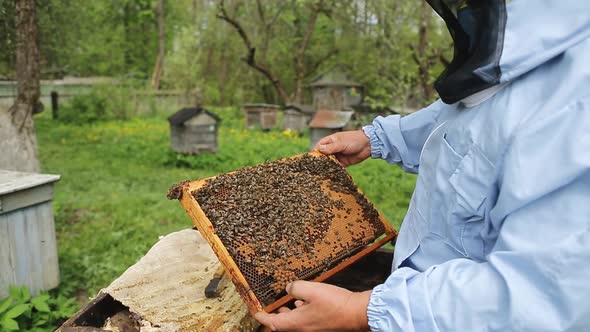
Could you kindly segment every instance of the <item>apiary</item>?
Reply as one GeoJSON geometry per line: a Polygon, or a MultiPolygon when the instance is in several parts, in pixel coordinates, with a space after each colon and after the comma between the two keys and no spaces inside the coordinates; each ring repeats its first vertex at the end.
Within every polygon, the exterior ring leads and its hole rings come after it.
{"type": "Polygon", "coordinates": [[[272,311],[291,300],[284,290],[287,284],[295,280],[308,280],[323,281],[396,237],[397,233],[386,221],[360,191],[344,168],[334,158],[313,152],[247,168],[207,179],[183,182],[170,189],[169,198],[178,198],[195,225],[211,246],[252,313],[262,310],[272,311]]]}

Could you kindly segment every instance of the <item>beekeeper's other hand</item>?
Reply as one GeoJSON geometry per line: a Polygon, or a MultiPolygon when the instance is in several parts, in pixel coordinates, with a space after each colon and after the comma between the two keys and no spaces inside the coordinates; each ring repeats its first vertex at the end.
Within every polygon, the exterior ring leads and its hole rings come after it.
{"type": "Polygon", "coordinates": [[[260,323],[268,327],[273,331],[369,331],[367,309],[371,291],[358,293],[349,291],[343,288],[323,283],[303,281],[296,281],[286,286],[286,291],[297,300],[295,304],[296,308],[291,310],[285,307],[279,309],[279,313],[267,313],[263,311],[257,313],[255,317],[260,323]]]}
{"type": "Polygon", "coordinates": [[[370,157],[371,151],[369,139],[362,130],[358,130],[354,131],[349,131],[339,132],[325,137],[318,141],[314,147],[314,149],[326,155],[334,155],[343,166],[347,166],[356,164],[370,157]]]}

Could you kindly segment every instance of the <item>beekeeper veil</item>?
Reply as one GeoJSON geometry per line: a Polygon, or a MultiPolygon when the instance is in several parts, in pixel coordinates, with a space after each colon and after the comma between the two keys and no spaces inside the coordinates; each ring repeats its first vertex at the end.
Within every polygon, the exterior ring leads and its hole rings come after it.
{"type": "Polygon", "coordinates": [[[505,0],[426,0],[430,5],[444,20],[454,42],[454,56],[451,62],[435,82],[435,87],[443,101],[448,104],[457,102],[473,94],[498,84],[501,76],[499,63],[502,52],[506,19],[505,0]]]}

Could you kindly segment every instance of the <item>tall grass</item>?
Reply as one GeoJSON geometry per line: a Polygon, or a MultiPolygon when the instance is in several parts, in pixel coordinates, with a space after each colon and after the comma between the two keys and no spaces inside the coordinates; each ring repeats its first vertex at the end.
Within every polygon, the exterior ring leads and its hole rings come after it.
{"type": "MultiPolygon", "coordinates": [[[[62,282],[58,292],[70,297],[80,293],[92,295],[108,284],[142,256],[158,240],[158,236],[193,226],[178,202],[166,200],[168,187],[180,181],[211,176],[246,166],[305,152],[309,144],[309,136],[276,130],[268,132],[246,130],[239,110],[231,108],[213,110],[222,117],[219,132],[219,153],[193,156],[178,155],[169,149],[168,125],[164,117],[138,118],[78,125],[52,121],[45,114],[36,119],[40,156],[43,172],[61,174],[62,178],[55,188],[54,205],[62,282]]],[[[398,228],[407,207],[415,181],[414,176],[405,174],[397,167],[375,160],[369,160],[361,164],[350,167],[349,171],[361,189],[394,226],[398,228]]]]}

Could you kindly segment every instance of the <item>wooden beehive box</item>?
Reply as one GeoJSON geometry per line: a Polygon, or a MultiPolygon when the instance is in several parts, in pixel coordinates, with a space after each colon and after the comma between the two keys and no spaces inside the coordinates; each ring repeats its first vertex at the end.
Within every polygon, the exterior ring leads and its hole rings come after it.
{"type": "Polygon", "coordinates": [[[395,231],[358,189],[344,169],[335,159],[316,153],[308,153],[207,179],[181,183],[171,189],[169,197],[178,198],[195,225],[209,243],[253,314],[261,310],[272,311],[293,299],[283,291],[287,283],[298,279],[323,281],[396,237],[395,231]]]}
{"type": "Polygon", "coordinates": [[[206,151],[209,152],[216,152],[218,148],[218,125],[220,121],[219,117],[213,113],[202,108],[184,108],[168,118],[170,126],[170,144],[172,149],[178,152],[186,154],[195,154],[206,151]]]}
{"type": "Polygon", "coordinates": [[[59,285],[59,272],[53,212],[51,202],[53,194],[53,184],[60,179],[60,175],[37,174],[0,170],[0,299],[8,295],[9,286],[26,286],[32,294],[37,294],[41,291],[51,289],[59,285]]]}
{"type": "Polygon", "coordinates": [[[346,74],[344,69],[340,68],[335,69],[323,74],[311,83],[313,99],[313,106],[315,110],[319,110],[323,109],[340,111],[355,105],[360,104],[363,98],[363,86],[352,79],[346,74]]]}
{"type": "Polygon", "coordinates": [[[276,127],[278,118],[278,112],[280,108],[278,105],[266,104],[244,104],[242,107],[245,116],[246,124],[246,128],[251,129],[258,128],[266,130],[272,129],[276,127]]]}
{"type": "Polygon", "coordinates": [[[285,130],[303,131],[307,128],[310,121],[314,113],[311,105],[303,105],[292,104],[286,105],[283,110],[282,129],[285,130]]]}

